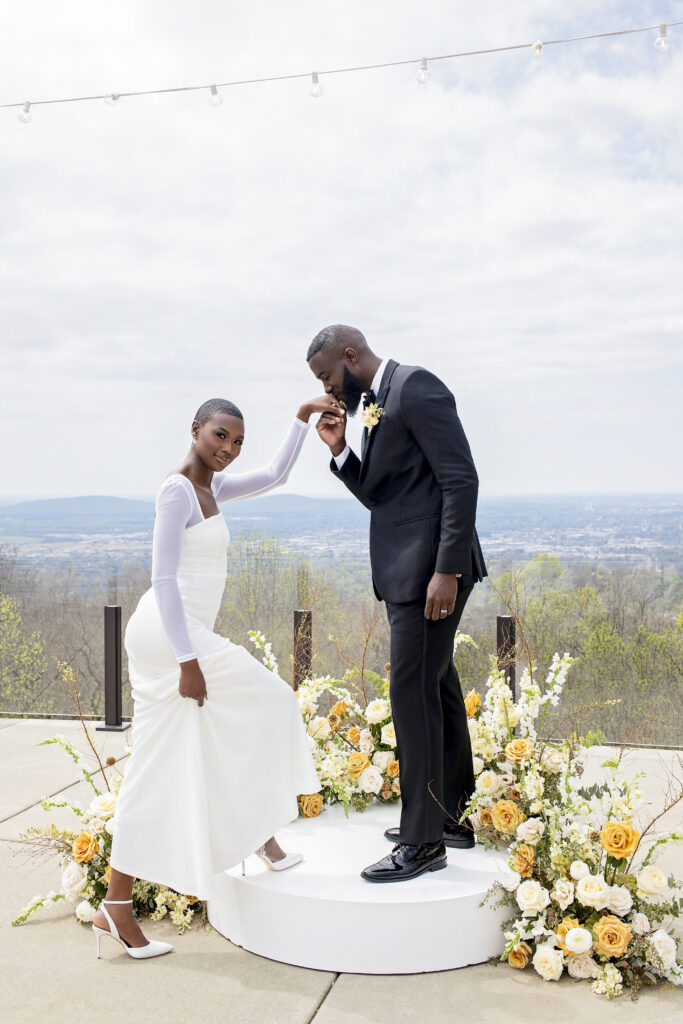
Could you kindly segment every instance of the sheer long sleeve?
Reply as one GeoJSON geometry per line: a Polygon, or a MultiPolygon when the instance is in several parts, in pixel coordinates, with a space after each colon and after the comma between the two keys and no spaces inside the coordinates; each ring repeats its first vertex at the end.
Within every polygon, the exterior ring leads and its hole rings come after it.
{"type": "Polygon", "coordinates": [[[215,497],[218,502],[223,502],[265,493],[274,488],[285,483],[298,457],[310,425],[295,418],[280,448],[266,465],[258,469],[242,473],[219,475],[214,475],[212,486],[215,497]]]}
{"type": "Polygon", "coordinates": [[[152,571],[152,585],[163,626],[179,663],[191,660],[196,657],[189,634],[186,617],[177,580],[184,532],[193,510],[192,499],[181,479],[177,477],[170,477],[161,487],[156,500],[156,514],[153,538],[152,571]]]}

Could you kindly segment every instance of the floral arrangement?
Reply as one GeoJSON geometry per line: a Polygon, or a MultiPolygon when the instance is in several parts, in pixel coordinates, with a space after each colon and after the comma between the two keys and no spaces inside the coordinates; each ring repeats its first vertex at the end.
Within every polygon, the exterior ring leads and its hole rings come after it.
{"type": "MultiPolygon", "coordinates": [[[[513,907],[515,916],[504,925],[505,946],[501,959],[519,970],[530,964],[545,981],[557,981],[565,971],[576,980],[590,980],[593,991],[609,998],[620,994],[625,985],[633,990],[664,980],[679,986],[683,981],[683,965],[676,960],[676,943],[664,926],[666,919],[678,916],[682,905],[675,888],[681,883],[665,874],[653,861],[665,844],[683,840],[683,833],[675,832],[648,845],[644,840],[654,822],[639,830],[634,821],[641,795],[637,776],[629,780],[620,771],[620,760],[607,761],[608,776],[603,785],[582,786],[585,748],[576,739],[558,744],[542,740],[539,732],[549,708],[557,705],[572,658],[555,655],[542,694],[529,669],[524,674],[517,703],[502,672],[492,671],[485,698],[472,689],[465,698],[477,786],[466,812],[472,815],[478,841],[488,846],[507,846],[510,875],[488,894],[513,907]]],[[[669,801],[662,814],[682,799],[680,794],[669,801]]]]}
{"type": "Polygon", "coordinates": [[[361,413],[361,420],[365,428],[370,432],[373,428],[379,424],[380,420],[385,414],[385,409],[376,403],[370,403],[364,407],[361,413]]]}

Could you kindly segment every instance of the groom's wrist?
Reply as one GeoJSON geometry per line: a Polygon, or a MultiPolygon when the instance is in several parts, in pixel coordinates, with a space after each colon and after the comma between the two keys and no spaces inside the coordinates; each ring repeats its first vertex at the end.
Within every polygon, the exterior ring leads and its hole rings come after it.
{"type": "Polygon", "coordinates": [[[330,449],[332,456],[336,458],[342,454],[345,450],[347,446],[345,439],[340,442],[334,445],[330,445],[330,449]]]}

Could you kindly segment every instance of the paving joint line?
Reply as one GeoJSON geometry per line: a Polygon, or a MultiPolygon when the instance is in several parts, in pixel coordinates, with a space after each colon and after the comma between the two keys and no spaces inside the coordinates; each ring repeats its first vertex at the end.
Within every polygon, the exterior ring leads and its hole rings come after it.
{"type": "Polygon", "coordinates": [[[338,971],[334,976],[328,987],[323,994],[320,1000],[316,1006],[312,1014],[303,1024],[313,1024],[325,1002],[340,976],[338,971]]]}
{"type": "MultiPolygon", "coordinates": [[[[43,799],[51,799],[61,794],[66,793],[71,789],[88,780],[78,779],[78,780],[51,793],[13,813],[4,818],[0,818],[0,825],[10,821],[14,818],[42,804],[43,799]]],[[[128,757],[128,753],[124,755],[116,760],[117,765],[128,757]]],[[[94,778],[101,773],[99,769],[93,775],[94,778]]]]}

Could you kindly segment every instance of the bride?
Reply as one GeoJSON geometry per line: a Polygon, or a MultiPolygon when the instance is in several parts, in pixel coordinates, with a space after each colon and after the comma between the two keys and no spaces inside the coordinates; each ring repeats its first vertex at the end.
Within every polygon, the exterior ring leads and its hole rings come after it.
{"type": "Polygon", "coordinates": [[[336,399],[326,395],[302,404],[278,452],[265,467],[240,474],[218,475],[240,456],[244,440],[244,419],[236,405],[214,398],[201,405],[192,424],[192,445],[182,464],[164,480],[157,494],[152,560],[152,587],[142,597],[124,635],[134,702],[133,750],[119,795],[115,815],[109,887],[93,923],[99,957],[101,936],[111,935],[136,959],[168,953],[170,944],[146,940],[132,913],[132,888],[135,877],[148,879],[203,900],[215,895],[214,875],[235,865],[256,850],[271,870],[282,870],[301,861],[299,854],[284,855],[273,834],[297,816],[297,795],[320,789],[294,691],[241,647],[212,632],[225,584],[228,529],[217,503],[264,493],[285,482],[300,453],[313,412],[335,419],[345,415],[336,399]]]}

